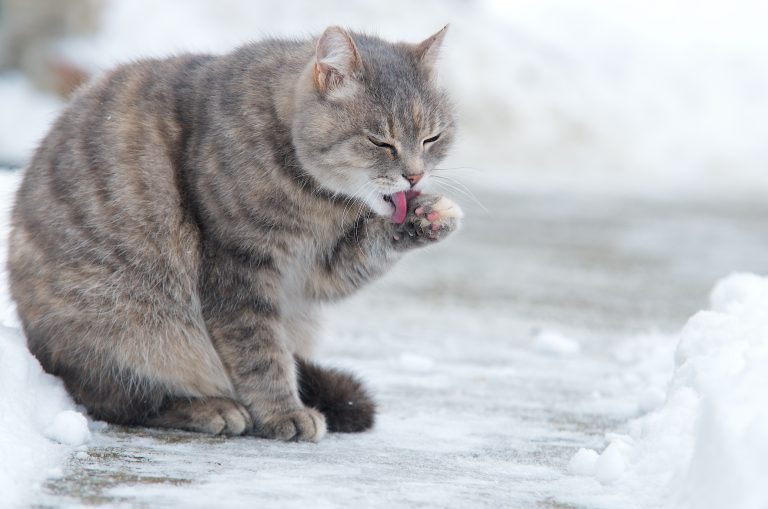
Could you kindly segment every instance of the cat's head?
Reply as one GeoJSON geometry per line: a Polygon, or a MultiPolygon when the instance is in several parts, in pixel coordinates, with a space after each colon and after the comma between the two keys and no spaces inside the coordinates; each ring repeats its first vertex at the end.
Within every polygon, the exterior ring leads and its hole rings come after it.
{"type": "Polygon", "coordinates": [[[329,27],[317,41],[315,55],[304,71],[298,86],[292,134],[299,161],[324,190],[341,196],[359,199],[380,215],[389,216],[395,209],[388,197],[398,192],[421,189],[436,165],[445,155],[453,139],[454,123],[451,104],[444,92],[435,82],[435,66],[439,49],[447,27],[419,44],[391,43],[375,37],[348,32],[338,27],[329,27]]]}

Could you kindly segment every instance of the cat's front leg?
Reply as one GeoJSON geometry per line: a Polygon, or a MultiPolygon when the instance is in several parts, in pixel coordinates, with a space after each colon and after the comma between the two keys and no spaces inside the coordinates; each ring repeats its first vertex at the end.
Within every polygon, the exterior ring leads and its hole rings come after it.
{"type": "Polygon", "coordinates": [[[254,434],[266,438],[274,438],[286,441],[318,441],[326,434],[327,428],[325,416],[313,408],[305,407],[299,397],[295,360],[291,352],[281,349],[272,349],[272,352],[265,352],[262,360],[254,362],[253,371],[245,376],[241,376],[240,391],[246,395],[249,410],[254,417],[254,434]]]}
{"type": "Polygon", "coordinates": [[[213,253],[207,264],[203,285],[203,312],[207,327],[215,347],[226,367],[240,402],[248,411],[253,419],[253,433],[261,437],[285,440],[319,441],[326,433],[326,421],[321,413],[304,405],[300,400],[295,359],[287,340],[279,301],[280,273],[268,257],[258,258],[224,248],[213,253]]]}
{"type": "Polygon", "coordinates": [[[325,417],[318,411],[304,406],[300,400],[294,356],[285,345],[280,324],[275,317],[259,315],[258,311],[245,310],[239,315],[221,316],[208,325],[216,346],[230,373],[233,384],[241,402],[253,418],[253,433],[264,438],[274,438],[284,440],[319,441],[326,433],[325,417]]]}
{"type": "Polygon", "coordinates": [[[306,291],[308,298],[319,301],[334,301],[350,295],[391,268],[401,256],[401,251],[393,248],[394,226],[388,218],[371,215],[363,217],[352,227],[342,235],[332,249],[320,256],[315,268],[307,282],[306,291]]]}
{"type": "Polygon", "coordinates": [[[422,194],[409,201],[407,215],[403,224],[394,224],[389,218],[376,216],[365,217],[339,240],[330,253],[322,258],[308,283],[308,294],[316,300],[336,300],[347,296],[387,271],[407,250],[434,243],[446,237],[458,228],[463,214],[459,206],[447,198],[432,194],[422,194]]]}
{"type": "Polygon", "coordinates": [[[300,441],[318,441],[326,434],[326,420],[320,412],[304,406],[299,397],[295,359],[284,343],[280,324],[272,317],[259,316],[247,311],[238,316],[221,317],[226,321],[217,321],[220,325],[213,327],[211,331],[215,343],[230,371],[234,387],[240,399],[253,418],[253,433],[261,437],[300,441]]]}

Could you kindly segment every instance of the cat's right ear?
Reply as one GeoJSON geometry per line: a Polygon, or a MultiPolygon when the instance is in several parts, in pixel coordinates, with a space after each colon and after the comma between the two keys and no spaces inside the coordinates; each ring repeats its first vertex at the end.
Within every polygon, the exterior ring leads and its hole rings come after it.
{"type": "Polygon", "coordinates": [[[324,95],[333,93],[343,96],[345,92],[354,90],[354,80],[360,77],[363,68],[361,59],[356,46],[348,32],[339,26],[333,26],[326,29],[319,39],[317,45],[313,76],[314,85],[319,92],[324,95]]]}
{"type": "Polygon", "coordinates": [[[419,44],[415,48],[417,57],[423,69],[425,69],[430,77],[434,77],[440,48],[447,32],[449,25],[445,25],[442,29],[419,44]]]}

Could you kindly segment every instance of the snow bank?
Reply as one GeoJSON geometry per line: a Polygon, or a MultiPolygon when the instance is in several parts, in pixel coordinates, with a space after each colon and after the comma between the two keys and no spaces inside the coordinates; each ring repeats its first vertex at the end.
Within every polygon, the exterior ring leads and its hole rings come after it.
{"type": "MultiPolygon", "coordinates": [[[[90,438],[86,418],[76,411],[60,380],[45,373],[27,348],[24,336],[20,331],[6,288],[7,275],[3,270],[0,274],[0,332],[0,459],[0,504],[4,507],[16,507],[28,502],[28,495],[34,484],[61,473],[60,466],[73,448],[86,442],[90,438]]],[[[5,266],[8,225],[7,217],[12,195],[18,181],[17,175],[0,171],[0,265],[5,266]]]]}
{"type": "Polygon", "coordinates": [[[630,423],[628,434],[610,437],[610,445],[598,456],[587,450],[579,450],[570,461],[569,472],[580,475],[593,475],[610,490],[626,493],[629,498],[663,504],[667,506],[696,509],[763,509],[768,506],[768,485],[765,480],[768,469],[768,278],[747,274],[735,274],[719,282],[711,293],[711,308],[693,315],[681,332],[675,356],[674,372],[668,384],[665,401],[654,411],[630,423]]]}

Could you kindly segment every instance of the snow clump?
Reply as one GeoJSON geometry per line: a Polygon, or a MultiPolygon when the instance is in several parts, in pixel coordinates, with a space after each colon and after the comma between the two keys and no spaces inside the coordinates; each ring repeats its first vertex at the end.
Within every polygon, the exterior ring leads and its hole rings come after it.
{"type": "Polygon", "coordinates": [[[611,489],[644,498],[659,497],[655,502],[667,507],[707,509],[759,509],[768,507],[768,484],[764,481],[768,466],[768,278],[750,274],[734,274],[720,281],[711,293],[709,310],[701,311],[690,318],[680,334],[675,356],[675,366],[663,403],[655,410],[629,423],[628,434],[609,437],[609,446],[597,457],[588,450],[580,449],[573,457],[568,468],[571,474],[593,476],[611,489]]]}

